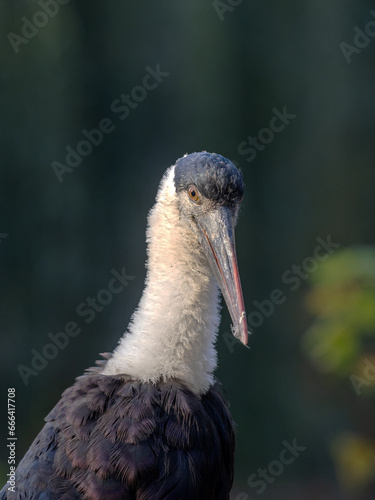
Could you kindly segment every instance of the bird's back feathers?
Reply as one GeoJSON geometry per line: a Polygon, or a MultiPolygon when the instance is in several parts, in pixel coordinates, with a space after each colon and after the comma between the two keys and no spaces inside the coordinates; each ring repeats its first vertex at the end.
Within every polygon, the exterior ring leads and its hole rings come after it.
{"type": "MultiPolygon", "coordinates": [[[[234,440],[233,423],[217,382],[205,395],[198,397],[181,382],[174,380],[153,384],[140,382],[123,375],[107,376],[92,368],[63,393],[62,398],[46,418],[47,422],[16,469],[17,500],[71,500],[75,499],[100,500],[227,499],[233,479],[233,462],[234,440]]],[[[0,496],[1,500],[8,498],[5,485],[0,496]]]]}

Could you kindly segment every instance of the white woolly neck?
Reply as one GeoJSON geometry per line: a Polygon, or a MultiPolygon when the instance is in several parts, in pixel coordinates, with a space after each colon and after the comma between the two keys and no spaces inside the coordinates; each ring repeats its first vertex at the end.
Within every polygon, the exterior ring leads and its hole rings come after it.
{"type": "Polygon", "coordinates": [[[126,374],[142,381],[156,382],[161,379],[178,378],[182,380],[197,394],[204,394],[213,382],[213,375],[217,362],[216,350],[214,346],[220,321],[218,287],[205,255],[196,236],[180,219],[174,182],[174,165],[167,170],[160,185],[155,205],[149,213],[147,234],[148,254],[147,275],[143,295],[125,334],[121,339],[112,357],[107,363],[103,373],[108,375],[119,374],[126,374]]]}

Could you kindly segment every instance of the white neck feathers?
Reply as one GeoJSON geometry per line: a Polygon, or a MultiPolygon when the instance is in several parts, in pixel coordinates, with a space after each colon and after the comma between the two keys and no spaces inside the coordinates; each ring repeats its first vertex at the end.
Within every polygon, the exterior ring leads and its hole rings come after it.
{"type": "Polygon", "coordinates": [[[172,166],[166,173],[161,183],[154,207],[149,212],[147,235],[148,253],[147,276],[143,295],[126,332],[104,370],[104,374],[126,374],[146,382],[156,382],[161,379],[178,378],[182,380],[195,392],[199,394],[205,393],[213,381],[213,373],[217,362],[216,351],[214,346],[220,321],[218,288],[206,258],[196,236],[180,219],[174,183],[174,167],[172,166]]]}

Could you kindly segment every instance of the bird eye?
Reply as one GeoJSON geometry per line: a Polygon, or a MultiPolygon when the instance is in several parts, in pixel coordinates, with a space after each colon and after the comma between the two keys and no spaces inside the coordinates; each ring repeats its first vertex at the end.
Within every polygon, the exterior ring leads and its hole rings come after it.
{"type": "Polygon", "coordinates": [[[194,186],[190,186],[188,190],[189,196],[192,201],[197,202],[199,201],[199,197],[197,188],[194,186]]]}

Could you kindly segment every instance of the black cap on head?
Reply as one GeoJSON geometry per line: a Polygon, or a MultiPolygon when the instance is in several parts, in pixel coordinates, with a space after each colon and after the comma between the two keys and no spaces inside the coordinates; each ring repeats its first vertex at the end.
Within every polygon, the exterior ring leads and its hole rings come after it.
{"type": "Polygon", "coordinates": [[[242,174],[230,160],[216,153],[201,152],[190,154],[178,159],[175,165],[175,170],[174,181],[177,192],[186,189],[191,185],[195,185],[203,196],[217,203],[223,203],[228,204],[238,202],[242,199],[244,191],[244,184],[242,174]]]}

